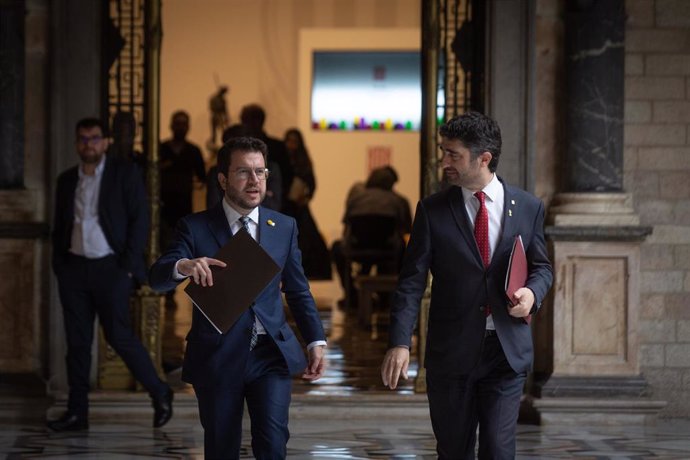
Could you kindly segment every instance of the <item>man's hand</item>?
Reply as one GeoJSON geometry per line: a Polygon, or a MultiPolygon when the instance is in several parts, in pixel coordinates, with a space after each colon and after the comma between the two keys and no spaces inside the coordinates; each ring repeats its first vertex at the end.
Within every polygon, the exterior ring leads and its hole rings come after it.
{"type": "Polygon", "coordinates": [[[401,375],[406,381],[408,377],[407,373],[410,357],[410,352],[408,348],[400,346],[398,346],[388,350],[384,358],[381,368],[381,376],[384,386],[394,389],[397,387],[398,381],[401,375]]]}
{"type": "Polygon", "coordinates": [[[514,292],[512,305],[509,305],[508,312],[511,316],[519,318],[526,317],[529,315],[535,300],[534,294],[530,288],[522,287],[514,292]]]}
{"type": "Polygon", "coordinates": [[[324,356],[325,350],[325,346],[321,345],[313,346],[309,351],[309,363],[307,368],[303,374],[302,378],[309,381],[315,381],[322,377],[326,366],[326,361],[324,356]]]}
{"type": "Polygon", "coordinates": [[[199,257],[201,258],[189,259],[184,259],[179,262],[177,266],[177,270],[181,275],[193,278],[194,282],[203,286],[213,286],[213,275],[210,266],[226,267],[226,263],[216,259],[205,257],[199,257]]]}

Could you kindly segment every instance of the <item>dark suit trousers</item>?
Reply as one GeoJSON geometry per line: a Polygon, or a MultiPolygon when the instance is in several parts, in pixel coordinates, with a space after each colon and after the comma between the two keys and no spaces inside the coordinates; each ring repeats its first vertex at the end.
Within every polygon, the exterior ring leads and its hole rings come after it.
{"type": "Polygon", "coordinates": [[[84,416],[88,415],[88,397],[91,360],[91,350],[94,333],[94,319],[97,314],[107,341],[123,360],[133,375],[146,389],[152,397],[164,394],[168,387],[158,376],[148,353],[133,331],[129,311],[129,299],[132,288],[132,281],[127,272],[118,266],[114,255],[98,259],[89,259],[77,256],[69,256],[66,264],[62,266],[57,275],[60,299],[62,303],[67,344],[67,355],[66,359],[69,388],[68,411],[84,416]]]}
{"type": "Polygon", "coordinates": [[[286,446],[289,438],[288,421],[292,382],[284,358],[271,338],[261,334],[258,344],[249,354],[245,370],[244,376],[237,376],[237,384],[231,387],[194,387],[198,402],[201,423],[204,429],[204,451],[206,459],[238,459],[240,455],[242,428],[242,421],[245,398],[251,421],[252,449],[255,458],[261,460],[286,458],[286,446]]]}
{"type": "Polygon", "coordinates": [[[515,374],[507,361],[497,336],[493,335],[485,338],[480,359],[477,365],[468,375],[456,377],[443,376],[427,371],[427,390],[430,407],[432,425],[437,441],[437,451],[440,459],[475,459],[476,429],[479,424],[479,459],[515,459],[515,436],[520,404],[526,373],[515,374]]]}

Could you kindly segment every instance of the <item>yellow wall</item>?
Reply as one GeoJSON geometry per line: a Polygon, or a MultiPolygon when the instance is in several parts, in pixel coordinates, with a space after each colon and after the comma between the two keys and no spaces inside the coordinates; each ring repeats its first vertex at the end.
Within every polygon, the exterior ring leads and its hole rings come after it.
{"type": "Polygon", "coordinates": [[[368,151],[370,147],[384,146],[391,150],[391,164],[397,171],[400,179],[395,188],[411,202],[412,212],[419,195],[419,132],[385,132],[375,131],[355,132],[319,131],[310,129],[310,94],[312,70],[312,52],[320,50],[419,50],[419,29],[408,28],[384,29],[361,28],[357,29],[303,29],[300,34],[298,123],[313,158],[318,184],[312,208],[322,231],[329,241],[340,236],[342,214],[347,193],[353,182],[365,180],[368,174],[368,151]]]}
{"type": "Polygon", "coordinates": [[[337,49],[419,49],[420,0],[163,0],[163,38],[161,62],[161,139],[169,137],[169,117],[174,110],[185,109],[191,116],[190,140],[203,148],[210,137],[210,114],[207,102],[216,90],[215,76],[230,89],[227,99],[232,123],[238,122],[240,108],[247,103],[260,103],[267,111],[266,130],[272,136],[282,138],[286,129],[297,125],[302,131],[315,166],[318,187],[312,210],[320,229],[329,243],[341,233],[341,219],[346,192],[352,183],[366,179],[366,151],[369,146],[388,146],[392,148],[392,162],[401,179],[395,188],[411,200],[412,209],[419,196],[418,133],[313,133],[309,127],[310,59],[306,53],[326,46],[337,49]]]}

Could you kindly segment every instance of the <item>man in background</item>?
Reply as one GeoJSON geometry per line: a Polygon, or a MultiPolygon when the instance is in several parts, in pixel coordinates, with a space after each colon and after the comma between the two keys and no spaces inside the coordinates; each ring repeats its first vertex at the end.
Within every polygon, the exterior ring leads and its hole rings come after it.
{"type": "MultiPolygon", "coordinates": [[[[247,135],[260,139],[267,145],[268,153],[267,164],[276,163],[280,170],[281,182],[281,197],[287,197],[291,187],[294,175],[293,168],[285,144],[280,140],[269,136],[264,130],[264,125],[266,117],[264,109],[259,104],[250,104],[243,107],[241,113],[241,122],[247,130],[247,135]]],[[[282,200],[276,204],[280,207],[274,209],[282,210],[282,200]]],[[[269,198],[275,203],[275,197],[269,194],[269,198]]],[[[272,165],[268,167],[275,169],[272,165]]]]}
{"type": "Polygon", "coordinates": [[[149,221],[146,196],[140,171],[131,163],[121,158],[105,154],[109,143],[102,124],[98,119],[87,118],[78,122],[76,128],[76,148],[80,161],[78,165],[67,170],[58,177],[55,201],[55,221],[52,235],[53,251],[52,265],[57,278],[67,343],[66,363],[69,388],[67,411],[61,418],[46,423],[53,431],[74,431],[88,428],[89,384],[95,316],[99,318],[106,340],[121,357],[133,375],[144,387],[152,398],[154,410],[153,427],[160,427],[167,423],[172,415],[173,391],[158,376],[148,353],[132,330],[129,312],[129,298],[136,282],[145,282],[144,249],[147,241],[149,221]]]}
{"type": "Polygon", "coordinates": [[[169,242],[177,222],[181,218],[191,213],[193,208],[193,189],[194,179],[203,184],[206,180],[205,166],[201,151],[198,146],[186,140],[190,125],[188,113],[182,111],[178,111],[172,114],[170,126],[172,133],[172,138],[163,142],[160,147],[159,156],[161,189],[160,193],[161,205],[160,219],[161,223],[161,248],[165,248],[169,242]]]}
{"type": "MultiPolygon", "coordinates": [[[[332,256],[340,277],[341,284],[345,292],[345,297],[338,302],[343,307],[347,298],[354,307],[357,297],[353,282],[352,269],[349,265],[346,255],[348,248],[359,249],[356,235],[353,226],[353,220],[359,217],[374,216],[384,217],[393,222],[389,237],[384,246],[370,249],[389,250],[392,256],[382,258],[379,262],[365,261],[356,261],[360,263],[359,275],[368,275],[375,264],[378,274],[397,274],[399,270],[403,252],[405,247],[404,236],[410,232],[412,223],[409,201],[392,189],[398,178],[397,173],[393,167],[387,166],[372,170],[365,184],[358,182],[351,187],[347,197],[343,221],[344,226],[343,239],[334,241],[331,250],[332,256]]],[[[378,230],[369,228],[373,231],[378,230]]]]}

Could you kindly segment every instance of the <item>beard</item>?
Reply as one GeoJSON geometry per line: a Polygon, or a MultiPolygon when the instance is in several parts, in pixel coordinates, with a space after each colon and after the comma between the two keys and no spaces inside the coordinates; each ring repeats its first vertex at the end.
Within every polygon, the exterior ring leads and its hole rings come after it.
{"type": "Polygon", "coordinates": [[[243,191],[238,190],[232,187],[227,187],[225,194],[229,201],[229,202],[242,209],[249,211],[258,206],[264,199],[266,194],[266,190],[258,189],[260,193],[260,198],[257,202],[251,201],[241,194],[243,191]]]}
{"type": "Polygon", "coordinates": [[[95,164],[99,163],[102,159],[105,152],[101,152],[92,150],[85,152],[80,152],[79,156],[82,162],[86,164],[95,164]]]}

